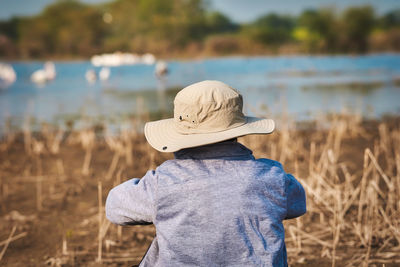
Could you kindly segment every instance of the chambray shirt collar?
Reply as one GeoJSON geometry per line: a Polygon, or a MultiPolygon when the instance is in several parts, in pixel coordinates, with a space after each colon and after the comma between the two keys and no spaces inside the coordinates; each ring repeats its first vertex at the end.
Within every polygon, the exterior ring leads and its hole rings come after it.
{"type": "Polygon", "coordinates": [[[233,158],[244,159],[254,159],[253,154],[252,156],[252,151],[247,148],[241,144],[235,141],[226,141],[224,142],[191,148],[189,148],[180,150],[174,153],[175,159],[205,159],[224,158],[235,159],[233,158]]]}

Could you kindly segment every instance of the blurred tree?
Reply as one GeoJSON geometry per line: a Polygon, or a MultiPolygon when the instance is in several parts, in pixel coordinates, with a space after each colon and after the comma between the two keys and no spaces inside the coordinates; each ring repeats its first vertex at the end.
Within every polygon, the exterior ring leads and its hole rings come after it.
{"type": "Polygon", "coordinates": [[[21,36],[19,43],[22,53],[27,56],[31,56],[60,55],[64,54],[71,55],[81,55],[88,56],[100,50],[102,46],[102,41],[106,32],[106,26],[103,21],[101,13],[94,7],[86,5],[74,0],[61,0],[47,7],[42,14],[35,18],[27,19],[21,22],[20,29],[21,36]]]}
{"type": "Polygon", "coordinates": [[[15,57],[18,53],[16,45],[15,45],[19,37],[18,26],[21,20],[21,19],[17,18],[13,17],[15,18],[12,18],[8,21],[0,21],[0,56],[5,57],[15,57]]]}
{"type": "Polygon", "coordinates": [[[389,29],[395,27],[400,27],[400,9],[395,9],[397,10],[393,10],[385,14],[379,21],[380,22],[379,24],[382,28],[387,29],[389,29]]]}
{"type": "Polygon", "coordinates": [[[219,12],[213,11],[215,12],[211,12],[206,15],[207,33],[222,33],[233,32],[239,29],[239,25],[236,24],[231,21],[228,17],[223,14],[219,12]]]}
{"type": "Polygon", "coordinates": [[[112,17],[112,21],[109,22],[109,32],[105,38],[104,43],[104,52],[111,52],[119,50],[129,50],[131,43],[132,39],[135,38],[137,33],[139,33],[140,25],[140,21],[136,17],[137,12],[138,0],[119,0],[108,3],[101,7],[103,14],[108,14],[112,17]]]}
{"type": "Polygon", "coordinates": [[[247,25],[243,28],[243,32],[247,35],[252,39],[270,46],[276,46],[285,42],[291,41],[292,39],[291,33],[294,27],[295,22],[293,18],[288,16],[282,16],[275,14],[269,14],[261,17],[257,19],[254,23],[247,25]]]}
{"type": "Polygon", "coordinates": [[[342,38],[341,51],[352,51],[362,53],[366,52],[368,48],[368,37],[372,30],[375,22],[374,11],[369,5],[364,7],[355,7],[347,9],[344,13],[342,20],[342,26],[340,30],[343,35],[342,38]]]}
{"type": "Polygon", "coordinates": [[[18,38],[18,26],[21,20],[20,18],[14,17],[7,21],[0,21],[0,34],[4,35],[11,39],[11,40],[16,41],[18,38]]]}
{"type": "Polygon", "coordinates": [[[201,0],[173,0],[169,1],[157,0],[119,0],[109,4],[105,7],[105,11],[110,13],[114,19],[111,25],[111,33],[106,40],[106,47],[110,50],[120,49],[124,50],[129,49],[138,52],[151,51],[155,52],[164,49],[169,49],[173,48],[178,49],[183,47],[190,42],[194,40],[199,40],[204,37],[206,33],[204,8],[201,0]]]}
{"type": "Polygon", "coordinates": [[[334,52],[337,50],[338,44],[338,24],[334,14],[332,10],[326,9],[319,10],[307,10],[302,13],[299,17],[297,21],[297,25],[298,25],[294,31],[294,38],[304,43],[308,51],[321,52],[319,51],[334,52]]]}
{"type": "Polygon", "coordinates": [[[298,26],[300,27],[296,27],[293,31],[293,36],[295,40],[299,41],[303,44],[306,51],[309,52],[316,52],[320,50],[321,50],[322,41],[322,37],[317,33],[313,31],[306,27],[304,27],[298,26]]]}
{"type": "Polygon", "coordinates": [[[375,51],[398,51],[400,47],[400,9],[396,9],[389,12],[385,14],[381,17],[377,19],[378,22],[373,32],[369,37],[369,48],[375,51]]]}

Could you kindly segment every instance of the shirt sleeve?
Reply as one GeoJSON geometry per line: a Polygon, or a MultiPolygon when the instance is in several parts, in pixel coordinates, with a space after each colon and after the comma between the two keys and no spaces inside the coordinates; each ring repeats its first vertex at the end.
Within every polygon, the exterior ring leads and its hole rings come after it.
{"type": "Polygon", "coordinates": [[[300,183],[290,174],[286,174],[286,185],[287,207],[287,212],[285,220],[286,219],[290,219],[298,217],[306,213],[306,198],[304,189],[300,183]]]}
{"type": "Polygon", "coordinates": [[[105,206],[106,217],[113,223],[121,225],[125,225],[148,224],[153,222],[155,217],[156,201],[156,195],[157,179],[155,171],[148,171],[144,177],[140,179],[136,178],[131,179],[113,188],[108,195],[105,206]]]}

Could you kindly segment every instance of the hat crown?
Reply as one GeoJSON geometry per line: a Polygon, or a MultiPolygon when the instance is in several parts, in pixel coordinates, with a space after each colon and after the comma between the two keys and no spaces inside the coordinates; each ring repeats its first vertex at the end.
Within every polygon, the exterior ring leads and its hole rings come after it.
{"type": "Polygon", "coordinates": [[[207,80],[190,85],[186,87],[179,91],[174,100],[196,105],[208,103],[213,102],[223,102],[228,99],[235,98],[239,97],[240,93],[238,91],[224,83],[219,81],[211,81],[207,80]]]}
{"type": "Polygon", "coordinates": [[[180,133],[185,134],[207,133],[218,132],[237,127],[244,124],[246,120],[242,111],[243,105],[243,99],[239,92],[231,87],[219,81],[202,81],[186,87],[177,94],[174,101],[174,122],[176,130],[180,133]]]}

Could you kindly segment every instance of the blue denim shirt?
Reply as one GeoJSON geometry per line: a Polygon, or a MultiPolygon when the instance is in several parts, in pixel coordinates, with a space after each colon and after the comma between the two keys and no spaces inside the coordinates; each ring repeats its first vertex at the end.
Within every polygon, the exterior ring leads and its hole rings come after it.
{"type": "Polygon", "coordinates": [[[155,223],[156,235],[140,266],[287,266],[287,259],[282,220],[298,217],[306,212],[305,192],[300,183],[291,174],[286,174],[279,162],[267,159],[255,159],[249,149],[237,142],[228,141],[215,144],[182,150],[175,153],[175,159],[166,161],[155,170],[148,171],[142,179],[131,179],[117,186],[110,191],[106,203],[106,216],[111,222],[122,225],[130,225],[146,223],[155,223]]]}

